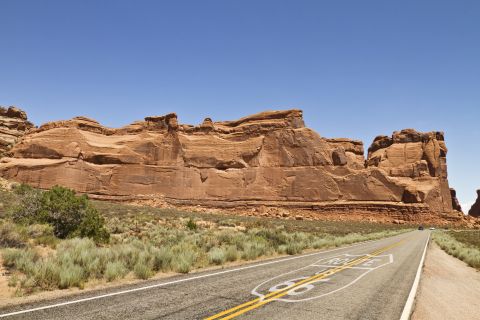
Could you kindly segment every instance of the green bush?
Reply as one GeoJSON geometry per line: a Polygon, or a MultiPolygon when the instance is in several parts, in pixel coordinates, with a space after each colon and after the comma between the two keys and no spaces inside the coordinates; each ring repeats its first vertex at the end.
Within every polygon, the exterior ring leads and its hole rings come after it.
{"type": "Polygon", "coordinates": [[[54,228],[55,235],[60,238],[65,238],[77,230],[83,219],[89,207],[88,200],[86,196],[77,197],[74,191],[63,187],[56,186],[49,191],[43,193],[39,215],[40,220],[50,223],[54,228]]]}
{"type": "Polygon", "coordinates": [[[189,230],[196,231],[198,227],[196,222],[191,218],[187,221],[186,226],[189,230]]]}
{"type": "Polygon", "coordinates": [[[77,196],[73,190],[59,186],[55,186],[51,190],[44,192],[39,191],[25,185],[21,185],[15,189],[15,193],[21,197],[19,203],[13,210],[13,219],[18,222],[30,224],[37,223],[47,223],[52,226],[54,235],[59,238],[75,237],[75,236],[92,238],[97,242],[107,243],[109,239],[109,234],[106,228],[104,219],[90,203],[85,195],[77,196]]]}
{"type": "Polygon", "coordinates": [[[12,216],[14,221],[26,224],[36,223],[42,220],[39,216],[41,209],[42,192],[29,186],[25,184],[20,185],[15,187],[13,191],[18,197],[17,203],[13,206],[12,211],[12,216]]]}
{"type": "Polygon", "coordinates": [[[104,218],[96,211],[96,209],[88,205],[85,211],[83,219],[73,235],[83,237],[87,237],[92,239],[98,243],[104,243],[108,242],[110,236],[107,230],[104,226],[105,222],[104,218]]]}

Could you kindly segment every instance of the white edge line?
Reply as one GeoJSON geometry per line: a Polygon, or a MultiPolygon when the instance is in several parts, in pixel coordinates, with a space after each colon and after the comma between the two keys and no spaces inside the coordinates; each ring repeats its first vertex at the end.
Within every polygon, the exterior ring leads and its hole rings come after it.
{"type": "MultiPolygon", "coordinates": [[[[164,283],[157,284],[120,291],[81,299],[68,301],[64,302],[35,308],[22,310],[4,314],[0,314],[0,318],[1,318],[38,311],[74,304],[85,302],[93,300],[115,296],[155,288],[166,286],[172,284],[180,283],[203,278],[234,272],[263,266],[307,257],[355,247],[362,245],[366,243],[375,242],[391,238],[392,237],[382,238],[383,239],[371,240],[357,243],[353,245],[344,247],[297,256],[267,262],[234,269],[226,270],[218,272],[176,280],[164,283]]],[[[406,233],[402,233],[398,235],[403,235],[406,233]]]]}
{"type": "Polygon", "coordinates": [[[401,315],[400,320],[409,320],[413,309],[415,299],[419,284],[423,267],[427,249],[429,242],[431,233],[430,233],[426,242],[422,257],[411,289],[405,305],[403,311],[401,315]]]}
{"type": "MultiPolygon", "coordinates": [[[[118,295],[160,287],[172,284],[184,282],[199,279],[232,272],[244,270],[258,267],[282,262],[306,257],[336,251],[343,249],[359,246],[367,242],[362,242],[350,246],[338,248],[330,250],[318,252],[277,260],[239,268],[221,271],[214,273],[186,278],[168,282],[131,289],[91,297],[54,304],[30,309],[22,310],[5,314],[1,314],[0,318],[21,314],[37,311],[58,307],[73,304],[94,300],[118,295]]],[[[373,241],[378,241],[383,239],[375,240],[373,241]]]]}

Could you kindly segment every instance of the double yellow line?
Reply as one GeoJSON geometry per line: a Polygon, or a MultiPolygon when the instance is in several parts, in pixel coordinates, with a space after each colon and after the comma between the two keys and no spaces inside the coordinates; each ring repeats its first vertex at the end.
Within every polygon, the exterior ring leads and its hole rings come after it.
{"type": "Polygon", "coordinates": [[[353,266],[358,265],[368,260],[373,256],[377,256],[384,252],[402,244],[406,240],[404,239],[396,243],[377,250],[362,257],[353,260],[345,264],[317,274],[308,278],[304,279],[282,289],[270,293],[261,298],[257,298],[237,306],[221,312],[205,319],[206,320],[211,320],[220,319],[225,320],[234,318],[249,311],[260,307],[286,295],[291,291],[289,290],[318,281],[353,266]]]}

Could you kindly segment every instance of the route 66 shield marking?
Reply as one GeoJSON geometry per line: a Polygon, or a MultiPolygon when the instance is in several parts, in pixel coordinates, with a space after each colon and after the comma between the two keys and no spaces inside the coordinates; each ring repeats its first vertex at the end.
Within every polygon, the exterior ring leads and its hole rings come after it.
{"type": "MultiPolygon", "coordinates": [[[[372,272],[393,262],[393,254],[371,256],[365,261],[358,265],[347,267],[343,270],[328,277],[309,283],[303,284],[288,291],[287,295],[277,299],[275,301],[291,302],[298,302],[316,299],[341,291],[349,287],[371,272],[372,272]]],[[[267,294],[283,289],[293,284],[325,271],[342,266],[360,257],[365,257],[365,255],[342,254],[335,256],[321,259],[312,264],[277,276],[263,282],[253,289],[251,293],[261,299],[267,294]]]]}

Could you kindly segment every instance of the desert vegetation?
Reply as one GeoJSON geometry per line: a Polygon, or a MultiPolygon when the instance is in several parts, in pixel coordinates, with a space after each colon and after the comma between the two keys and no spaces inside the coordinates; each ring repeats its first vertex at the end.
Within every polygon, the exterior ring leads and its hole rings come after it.
{"type": "Polygon", "coordinates": [[[206,213],[198,213],[173,209],[163,209],[90,201],[85,196],[77,196],[73,191],[60,187],[44,192],[20,185],[11,192],[1,192],[0,197],[3,207],[0,223],[0,243],[3,265],[9,272],[9,286],[15,289],[17,295],[29,294],[42,290],[62,289],[72,287],[82,288],[91,281],[111,282],[126,278],[148,279],[160,273],[185,273],[210,266],[221,266],[239,261],[249,261],[264,257],[301,253],[307,250],[334,247],[361,241],[377,239],[406,231],[406,227],[368,223],[303,221],[245,217],[206,213]]]}
{"type": "Polygon", "coordinates": [[[460,231],[438,231],[433,234],[433,239],[445,252],[465,262],[470,266],[475,268],[480,269],[480,231],[476,230],[462,230],[460,231]]]}

